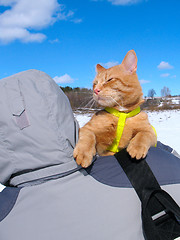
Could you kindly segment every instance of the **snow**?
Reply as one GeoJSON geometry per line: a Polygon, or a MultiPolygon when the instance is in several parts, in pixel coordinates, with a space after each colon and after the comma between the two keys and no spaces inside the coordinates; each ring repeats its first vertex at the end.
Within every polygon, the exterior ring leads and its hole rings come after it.
{"type": "Polygon", "coordinates": [[[180,154],[180,110],[167,110],[169,111],[150,112],[148,114],[150,123],[154,126],[157,132],[158,140],[162,142],[163,143],[168,145],[174,149],[180,154]]]}
{"type": "Polygon", "coordinates": [[[4,186],[0,184],[0,193],[5,187],[4,186]]]}
{"type": "Polygon", "coordinates": [[[172,99],[172,104],[180,104],[180,100],[178,99],[172,99]]]}
{"type": "MultiPolygon", "coordinates": [[[[150,123],[154,126],[157,132],[158,138],[158,140],[162,142],[163,143],[168,145],[174,149],[180,154],[180,110],[168,110],[166,111],[161,111],[147,112],[148,114],[150,123]]],[[[86,114],[75,113],[76,118],[79,123],[80,127],[84,126],[90,119],[92,115],[92,113],[90,114],[86,113],[86,114]]],[[[0,183],[0,191],[2,191],[3,187],[0,183]]]]}

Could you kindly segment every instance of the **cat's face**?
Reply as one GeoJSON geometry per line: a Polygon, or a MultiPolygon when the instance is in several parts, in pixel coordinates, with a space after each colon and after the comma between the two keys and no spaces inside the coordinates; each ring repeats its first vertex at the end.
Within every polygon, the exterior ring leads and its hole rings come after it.
{"type": "Polygon", "coordinates": [[[120,65],[115,66],[108,69],[103,68],[99,63],[96,68],[97,70],[97,74],[93,82],[93,96],[95,101],[99,104],[104,107],[115,107],[121,111],[128,111],[138,106],[143,102],[142,97],[142,90],[136,73],[137,65],[137,58],[135,52],[131,49],[126,55],[123,61],[120,65]]]}

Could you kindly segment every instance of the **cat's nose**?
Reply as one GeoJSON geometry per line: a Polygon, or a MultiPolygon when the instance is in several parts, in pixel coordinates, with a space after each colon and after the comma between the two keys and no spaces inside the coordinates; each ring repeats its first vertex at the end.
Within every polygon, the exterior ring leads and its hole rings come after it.
{"type": "Polygon", "coordinates": [[[100,90],[98,89],[94,89],[94,92],[97,96],[99,94],[100,90]]]}

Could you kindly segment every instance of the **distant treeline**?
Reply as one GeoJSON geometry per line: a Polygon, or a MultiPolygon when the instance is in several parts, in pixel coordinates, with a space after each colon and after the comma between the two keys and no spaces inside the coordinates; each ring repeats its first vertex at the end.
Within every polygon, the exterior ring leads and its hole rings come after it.
{"type": "MultiPolygon", "coordinates": [[[[67,96],[70,102],[71,106],[73,110],[79,109],[83,110],[87,110],[99,108],[99,106],[94,102],[93,97],[92,89],[75,87],[76,88],[72,88],[68,86],[66,87],[60,87],[67,96]]],[[[141,109],[152,110],[157,110],[176,109],[180,109],[180,97],[178,96],[170,96],[168,95],[165,97],[154,98],[154,94],[148,98],[145,97],[145,102],[142,104],[141,109]]]]}

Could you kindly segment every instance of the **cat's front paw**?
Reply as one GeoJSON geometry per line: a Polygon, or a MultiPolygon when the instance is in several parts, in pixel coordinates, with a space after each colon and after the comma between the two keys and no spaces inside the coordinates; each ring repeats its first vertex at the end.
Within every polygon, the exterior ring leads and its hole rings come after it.
{"type": "Polygon", "coordinates": [[[90,148],[86,148],[88,147],[83,145],[85,144],[82,144],[78,143],[75,148],[73,154],[73,156],[76,160],[77,164],[82,166],[83,168],[87,168],[92,163],[93,157],[94,156],[96,152],[95,147],[90,148]]]}
{"type": "Polygon", "coordinates": [[[136,158],[138,160],[146,157],[147,153],[149,148],[146,145],[142,144],[136,144],[132,142],[131,144],[131,141],[127,148],[127,152],[129,153],[132,158],[136,158]]]}

